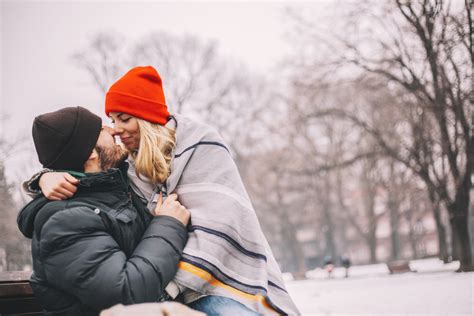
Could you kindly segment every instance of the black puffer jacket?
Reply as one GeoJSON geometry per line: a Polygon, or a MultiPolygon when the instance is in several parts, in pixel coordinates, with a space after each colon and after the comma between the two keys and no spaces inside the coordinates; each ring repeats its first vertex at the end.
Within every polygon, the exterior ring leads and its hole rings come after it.
{"type": "Polygon", "coordinates": [[[112,169],[106,172],[89,174],[80,179],[78,190],[73,198],[63,201],[48,201],[42,196],[37,198],[22,209],[18,217],[19,228],[25,236],[32,239],[33,273],[30,281],[35,294],[40,300],[47,315],[96,315],[103,309],[118,303],[127,304],[158,301],[163,298],[164,289],[170,280],[174,277],[181,254],[187,239],[187,231],[183,224],[176,219],[166,216],[152,217],[140,200],[129,192],[124,170],[112,169]]]}

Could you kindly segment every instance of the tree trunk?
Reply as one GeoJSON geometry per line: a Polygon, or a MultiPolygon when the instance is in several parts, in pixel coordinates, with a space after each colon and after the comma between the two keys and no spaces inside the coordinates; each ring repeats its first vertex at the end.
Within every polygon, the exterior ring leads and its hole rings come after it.
{"type": "Polygon", "coordinates": [[[474,271],[474,266],[472,258],[471,241],[469,231],[469,210],[471,181],[471,173],[472,169],[470,164],[468,164],[466,174],[463,179],[463,181],[457,188],[455,199],[455,202],[447,205],[450,217],[450,222],[452,229],[452,234],[453,252],[460,256],[459,257],[461,264],[459,271],[467,272],[468,271],[474,271]]]}
{"type": "Polygon", "coordinates": [[[366,239],[368,243],[370,254],[370,263],[377,263],[377,235],[376,235],[378,220],[377,214],[375,212],[375,200],[377,193],[377,183],[374,174],[373,174],[376,163],[374,160],[369,160],[364,164],[364,168],[361,180],[362,182],[364,197],[364,209],[367,220],[367,230],[366,239]]]}
{"type": "Polygon", "coordinates": [[[335,189],[336,195],[337,204],[335,204],[342,213],[342,218],[340,218],[339,237],[341,241],[342,246],[340,250],[341,254],[348,255],[350,251],[351,245],[352,240],[349,239],[347,235],[348,227],[351,223],[347,215],[346,217],[348,211],[343,199],[343,193],[342,195],[343,190],[342,186],[341,169],[337,169],[335,177],[336,181],[334,189],[335,189]]]}
{"type": "Polygon", "coordinates": [[[370,263],[373,264],[377,263],[377,257],[376,253],[377,247],[377,240],[374,233],[374,235],[369,237],[368,241],[370,254],[370,263]]]}
{"type": "Polygon", "coordinates": [[[412,255],[413,259],[418,259],[419,255],[418,256],[417,245],[417,240],[416,236],[414,232],[413,225],[412,226],[410,222],[409,235],[410,244],[412,251],[412,255]]]}
{"type": "Polygon", "coordinates": [[[387,207],[389,211],[390,227],[391,253],[391,260],[398,260],[400,257],[401,249],[400,237],[399,233],[400,211],[400,193],[399,191],[401,186],[396,179],[398,178],[395,172],[394,160],[390,162],[390,182],[386,184],[387,193],[388,191],[387,207]]]}
{"type": "Polygon", "coordinates": [[[452,240],[453,252],[460,261],[461,265],[459,271],[467,272],[468,271],[474,271],[474,265],[472,260],[471,241],[469,231],[469,202],[470,198],[469,194],[470,184],[470,177],[465,177],[468,178],[458,190],[455,203],[448,205],[448,209],[450,214],[450,222],[452,229],[452,240]]]}
{"type": "Polygon", "coordinates": [[[335,262],[337,255],[337,251],[335,241],[335,229],[331,212],[332,208],[331,198],[332,186],[330,176],[331,176],[328,172],[325,176],[325,193],[323,199],[324,211],[323,209],[324,215],[324,220],[325,234],[326,246],[325,253],[332,257],[333,262],[335,262]]]}
{"type": "Polygon", "coordinates": [[[406,222],[407,220],[409,230],[408,233],[409,241],[412,252],[412,258],[414,259],[418,259],[417,243],[417,239],[416,234],[414,229],[413,218],[413,205],[416,205],[413,203],[414,198],[410,196],[410,207],[405,213],[404,211],[405,217],[406,222]]]}
{"type": "Polygon", "coordinates": [[[470,239],[468,223],[467,218],[463,217],[454,217],[450,219],[451,227],[452,225],[453,236],[452,240],[453,244],[453,252],[459,254],[460,266],[459,271],[461,272],[474,271],[474,267],[472,263],[472,257],[470,239]]]}
{"type": "Polygon", "coordinates": [[[392,210],[390,210],[390,214],[391,238],[391,256],[393,260],[398,260],[400,257],[400,239],[398,229],[398,211],[395,215],[392,210]]]}
{"type": "Polygon", "coordinates": [[[449,255],[446,236],[446,228],[445,228],[441,218],[440,207],[439,202],[438,204],[434,206],[433,213],[436,225],[439,249],[439,253],[438,257],[445,263],[449,263],[449,255]]]}
{"type": "Polygon", "coordinates": [[[435,221],[437,233],[438,242],[439,250],[438,257],[445,263],[449,263],[449,256],[447,244],[446,234],[446,230],[442,221],[441,216],[441,209],[439,201],[432,190],[428,188],[429,198],[432,207],[433,215],[435,221]]]}
{"type": "Polygon", "coordinates": [[[388,203],[388,207],[390,216],[390,228],[391,250],[391,260],[398,260],[400,257],[400,250],[401,246],[399,232],[399,204],[396,200],[392,193],[388,193],[390,194],[388,203]]]}
{"type": "Polygon", "coordinates": [[[348,226],[345,219],[340,221],[339,226],[338,233],[338,237],[341,242],[339,249],[338,249],[341,255],[343,254],[348,255],[348,251],[350,247],[350,242],[346,234],[347,230],[347,226],[348,226]]]}
{"type": "Polygon", "coordinates": [[[281,210],[279,215],[281,228],[283,239],[287,245],[286,250],[287,250],[284,255],[285,259],[287,260],[288,266],[293,267],[292,272],[295,272],[297,278],[304,278],[306,270],[306,266],[304,252],[301,244],[298,240],[296,234],[296,228],[294,224],[289,217],[289,214],[284,211],[282,207],[284,203],[279,187],[278,189],[277,196],[278,202],[278,206],[281,210]]]}
{"type": "Polygon", "coordinates": [[[296,230],[293,224],[289,221],[287,217],[282,218],[281,222],[283,225],[284,233],[284,237],[287,241],[288,249],[287,247],[288,252],[285,256],[289,262],[294,262],[294,270],[296,278],[304,278],[306,271],[306,266],[304,252],[301,243],[297,240],[296,235],[296,230]]]}

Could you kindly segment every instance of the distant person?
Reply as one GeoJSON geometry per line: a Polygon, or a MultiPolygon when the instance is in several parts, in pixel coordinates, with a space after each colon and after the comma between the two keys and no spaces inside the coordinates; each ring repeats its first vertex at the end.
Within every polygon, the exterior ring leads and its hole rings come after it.
{"type": "Polygon", "coordinates": [[[25,236],[32,239],[33,272],[30,281],[34,294],[39,300],[45,315],[98,315],[100,311],[119,303],[130,304],[145,302],[155,302],[165,297],[165,288],[175,275],[180,257],[188,237],[186,226],[191,215],[177,200],[177,195],[171,194],[165,201],[160,197],[154,212],[150,213],[142,202],[128,188],[126,153],[115,141],[108,128],[103,128],[101,118],[80,107],[69,107],[58,111],[41,115],[36,118],[33,125],[33,138],[39,160],[45,168],[68,170],[68,175],[72,174],[79,180],[74,197],[63,201],[50,201],[40,195],[22,209],[18,218],[19,228],[25,236]]]}
{"type": "Polygon", "coordinates": [[[334,268],[334,265],[332,257],[333,256],[327,255],[324,258],[324,266],[327,272],[328,276],[328,278],[330,278],[332,277],[332,273],[334,268]]]}
{"type": "Polygon", "coordinates": [[[340,260],[341,264],[345,269],[345,277],[346,279],[349,275],[349,269],[351,266],[351,262],[350,258],[346,255],[341,255],[340,260]]]}

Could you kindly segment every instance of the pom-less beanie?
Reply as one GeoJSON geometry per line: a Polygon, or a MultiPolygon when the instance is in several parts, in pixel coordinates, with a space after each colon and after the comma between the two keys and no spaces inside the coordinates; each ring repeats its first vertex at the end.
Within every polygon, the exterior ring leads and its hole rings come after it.
{"type": "Polygon", "coordinates": [[[110,112],[116,112],[123,113],[155,123],[163,125],[167,122],[170,115],[168,111],[162,86],[162,81],[160,76],[154,68],[149,65],[144,67],[137,67],[133,68],[111,86],[106,96],[105,107],[105,111],[108,117],[110,112]]]}
{"type": "Polygon", "coordinates": [[[100,117],[81,107],[67,107],[57,111],[40,115],[35,118],[32,129],[32,133],[37,154],[40,162],[44,167],[59,170],[70,170],[82,172],[85,164],[96,144],[102,128],[102,121],[100,117]]]}

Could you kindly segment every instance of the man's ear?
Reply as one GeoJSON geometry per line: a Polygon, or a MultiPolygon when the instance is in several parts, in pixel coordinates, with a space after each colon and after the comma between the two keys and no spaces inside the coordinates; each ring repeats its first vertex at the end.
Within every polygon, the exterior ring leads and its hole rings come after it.
{"type": "Polygon", "coordinates": [[[96,172],[100,171],[100,165],[98,152],[95,150],[97,149],[93,149],[93,150],[88,158],[85,162],[84,164],[84,168],[85,172],[96,172]]]}
{"type": "Polygon", "coordinates": [[[94,148],[89,157],[88,160],[93,160],[98,158],[98,154],[95,148],[94,148]]]}

